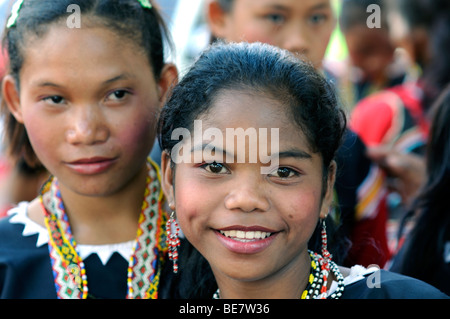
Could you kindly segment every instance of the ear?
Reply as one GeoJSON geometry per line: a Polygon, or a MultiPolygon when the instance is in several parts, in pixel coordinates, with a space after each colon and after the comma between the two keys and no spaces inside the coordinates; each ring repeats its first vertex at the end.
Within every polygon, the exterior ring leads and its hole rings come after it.
{"type": "Polygon", "coordinates": [[[17,87],[16,82],[13,76],[8,74],[3,78],[2,85],[2,95],[4,100],[10,111],[15,118],[19,123],[23,124],[23,118],[21,106],[20,101],[20,94],[17,87]]]}
{"type": "Polygon", "coordinates": [[[328,169],[328,175],[327,179],[326,192],[324,198],[323,198],[321,207],[320,216],[321,219],[325,219],[327,216],[329,212],[329,210],[333,202],[334,194],[334,187],[336,175],[337,165],[335,161],[333,160],[330,164],[329,168],[328,169]]]}
{"type": "Polygon", "coordinates": [[[207,6],[207,18],[210,29],[213,35],[218,38],[222,39],[226,39],[226,22],[227,12],[224,11],[220,4],[216,0],[211,0],[207,6]]]}
{"type": "Polygon", "coordinates": [[[160,103],[161,107],[163,106],[165,102],[168,95],[169,90],[178,83],[178,71],[175,65],[171,63],[166,63],[168,64],[165,64],[161,72],[160,78],[158,82],[159,96],[160,103]]]}
{"type": "Polygon", "coordinates": [[[163,151],[161,157],[161,170],[162,176],[161,178],[163,191],[167,199],[170,209],[174,211],[175,209],[174,183],[174,178],[175,170],[172,168],[170,156],[166,151],[163,151]]]}

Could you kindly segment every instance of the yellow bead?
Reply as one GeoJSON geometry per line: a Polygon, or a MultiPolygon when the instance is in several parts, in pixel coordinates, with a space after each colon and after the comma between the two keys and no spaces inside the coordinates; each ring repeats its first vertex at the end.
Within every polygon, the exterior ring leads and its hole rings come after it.
{"type": "Polygon", "coordinates": [[[301,299],[306,299],[307,294],[307,290],[304,290],[302,294],[301,299]]]}

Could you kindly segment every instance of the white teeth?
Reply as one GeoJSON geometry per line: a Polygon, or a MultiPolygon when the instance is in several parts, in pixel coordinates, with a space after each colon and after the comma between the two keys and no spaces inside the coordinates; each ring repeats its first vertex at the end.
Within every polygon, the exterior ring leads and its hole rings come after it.
{"type": "Polygon", "coordinates": [[[269,232],[255,231],[244,231],[236,230],[224,231],[220,230],[220,233],[225,236],[230,238],[241,239],[263,239],[268,237],[272,235],[273,234],[269,232]]]}

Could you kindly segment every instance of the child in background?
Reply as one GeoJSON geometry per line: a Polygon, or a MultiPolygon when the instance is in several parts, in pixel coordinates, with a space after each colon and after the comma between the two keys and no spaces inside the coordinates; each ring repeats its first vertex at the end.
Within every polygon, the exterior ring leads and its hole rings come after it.
{"type": "MultiPolygon", "coordinates": [[[[260,1],[246,0],[214,0],[209,3],[207,10],[209,24],[214,36],[229,42],[263,42],[285,49],[310,61],[316,69],[327,74],[323,69],[322,62],[336,21],[330,0],[264,0],[260,1]]],[[[335,237],[330,231],[330,249],[338,262],[347,265],[360,264],[365,266],[376,264],[382,267],[389,258],[386,233],[387,209],[385,203],[386,190],[383,186],[383,176],[381,170],[367,158],[364,144],[352,131],[347,130],[344,141],[337,154],[337,179],[335,184],[339,213],[331,214],[336,224],[341,227],[335,237]],[[350,251],[346,245],[334,247],[334,238],[343,236],[350,238],[352,244],[350,251]]]]}
{"type": "Polygon", "coordinates": [[[388,22],[388,7],[383,0],[343,0],[339,18],[339,24],[345,38],[349,54],[349,58],[348,65],[342,75],[338,78],[339,88],[348,88],[349,96],[347,99],[348,107],[352,108],[358,101],[367,96],[382,89],[400,84],[407,80],[413,79],[412,73],[405,55],[400,55],[395,46],[390,36],[389,30],[391,27],[388,22]],[[379,13],[379,27],[368,28],[367,21],[370,14],[366,11],[372,5],[376,5],[380,8],[379,13]]]}
{"type": "Polygon", "coordinates": [[[157,298],[161,284],[165,284],[165,213],[161,207],[164,199],[160,186],[158,167],[147,158],[155,138],[157,117],[168,90],[177,77],[176,67],[164,63],[163,41],[167,38],[166,29],[156,7],[149,0],[112,0],[78,1],[75,8],[72,0],[44,1],[25,0],[16,2],[5,31],[4,42],[10,59],[8,72],[2,83],[4,117],[9,152],[17,158],[23,156],[30,166],[40,163],[53,175],[44,185],[39,196],[31,202],[23,202],[9,212],[9,217],[0,222],[0,298],[157,298]],[[79,27],[73,27],[73,15],[80,13],[79,27]]]}
{"type": "MultiPolygon", "coordinates": [[[[310,64],[303,62],[284,50],[261,43],[217,44],[204,52],[174,90],[162,111],[159,124],[160,141],[163,152],[162,161],[162,184],[172,212],[170,222],[175,224],[175,217],[187,239],[208,261],[220,289],[208,292],[216,298],[248,299],[371,298],[447,298],[439,290],[420,281],[382,270],[357,266],[348,269],[335,265],[328,251],[326,219],[332,205],[336,166],[334,157],[346,128],[345,114],[339,107],[333,88],[310,64]],[[235,136],[228,133],[231,128],[257,132],[258,154],[252,144],[241,141],[235,142],[235,136]],[[317,239],[312,236],[316,228],[320,228],[319,251],[309,250],[317,239]],[[269,163],[261,154],[261,147],[269,151],[269,163]],[[367,276],[374,278],[375,287],[368,285],[367,276]],[[195,129],[195,121],[202,122],[202,130],[195,129]],[[190,132],[179,135],[180,130],[190,132]]],[[[169,236],[173,253],[177,254],[177,234],[175,226],[169,236]]],[[[181,260],[180,265],[186,276],[192,275],[190,267],[181,260]]],[[[184,280],[183,284],[193,289],[199,282],[184,280]]],[[[208,272],[205,268],[196,270],[206,276],[208,272]]]]}

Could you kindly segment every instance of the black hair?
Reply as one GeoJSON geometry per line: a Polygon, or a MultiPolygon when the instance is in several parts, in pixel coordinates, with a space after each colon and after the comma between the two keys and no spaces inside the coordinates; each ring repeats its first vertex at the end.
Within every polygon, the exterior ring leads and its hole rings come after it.
{"type": "Polygon", "coordinates": [[[325,171],[329,166],[340,144],[346,125],[345,113],[339,108],[335,91],[332,84],[319,74],[310,63],[301,60],[287,51],[263,43],[235,43],[231,44],[217,43],[204,51],[189,71],[174,89],[168,101],[161,112],[158,128],[160,145],[163,150],[170,154],[172,149],[180,140],[172,140],[173,129],[180,128],[192,129],[194,120],[203,114],[209,111],[216,97],[225,90],[246,90],[265,95],[280,101],[286,107],[295,124],[303,131],[313,152],[319,153],[322,157],[325,171]]]}
{"type": "MultiPolygon", "coordinates": [[[[246,90],[278,100],[285,106],[290,118],[304,133],[313,151],[321,154],[324,168],[323,172],[325,189],[327,184],[328,168],[340,144],[346,125],[345,114],[339,106],[333,86],[308,63],[299,59],[288,51],[267,44],[255,43],[236,43],[226,44],[218,42],[203,52],[173,91],[161,113],[158,124],[159,142],[162,150],[170,154],[172,149],[180,140],[172,140],[172,131],[177,128],[184,128],[192,130],[194,120],[210,111],[216,97],[225,90],[246,90]]],[[[217,287],[211,270],[206,259],[187,241],[180,251],[180,273],[177,280],[182,284],[175,293],[178,298],[210,298],[217,287]]],[[[327,218],[329,234],[329,251],[335,256],[338,263],[344,258],[344,241],[342,237],[336,238],[338,233],[329,213],[327,218]]],[[[321,242],[319,223],[308,244],[309,249],[320,252],[321,242]]]]}
{"type": "MultiPolygon", "coordinates": [[[[164,65],[164,48],[171,46],[170,37],[166,26],[154,3],[151,9],[144,8],[138,0],[80,0],[75,3],[80,7],[81,19],[81,28],[92,23],[107,27],[126,39],[132,40],[146,55],[156,79],[158,80],[164,65]]],[[[3,46],[7,51],[9,62],[9,73],[14,77],[18,90],[20,90],[20,74],[26,55],[27,41],[33,36],[41,38],[47,33],[52,24],[65,21],[72,12],[67,12],[69,6],[74,4],[74,0],[24,0],[15,23],[4,31],[3,46]]],[[[5,142],[9,155],[16,159],[24,158],[31,167],[40,165],[30,143],[24,126],[16,121],[14,117],[9,111],[4,102],[2,102],[2,111],[5,123],[5,142]]]]}
{"type": "Polygon", "coordinates": [[[433,117],[426,155],[426,165],[427,179],[425,183],[402,222],[399,234],[403,233],[405,222],[417,213],[419,216],[405,243],[405,251],[398,270],[400,273],[420,279],[433,285],[448,293],[450,288],[443,283],[439,270],[446,263],[443,259],[445,250],[445,244],[450,241],[450,211],[448,203],[448,194],[450,186],[450,87],[448,86],[431,109],[433,117]]]}

